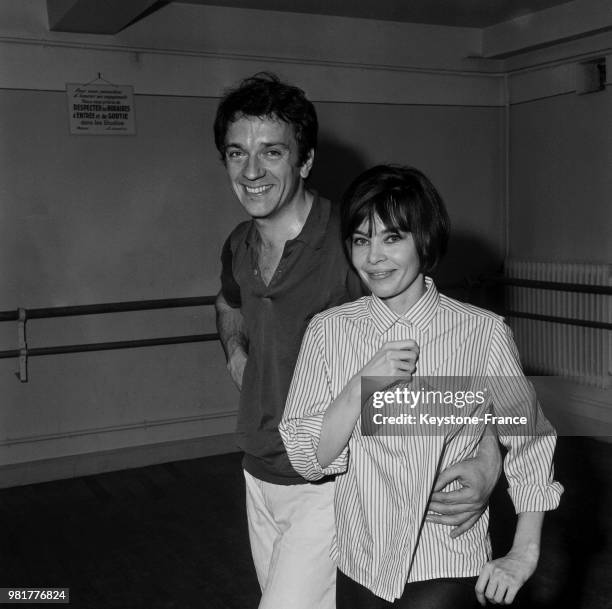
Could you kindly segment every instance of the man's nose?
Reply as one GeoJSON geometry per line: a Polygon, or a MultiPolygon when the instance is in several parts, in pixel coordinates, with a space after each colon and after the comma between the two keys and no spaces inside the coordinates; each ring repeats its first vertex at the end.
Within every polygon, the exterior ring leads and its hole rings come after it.
{"type": "Polygon", "coordinates": [[[244,177],[250,180],[255,180],[261,177],[265,174],[265,169],[262,165],[257,155],[251,155],[245,165],[243,173],[244,177]]]}

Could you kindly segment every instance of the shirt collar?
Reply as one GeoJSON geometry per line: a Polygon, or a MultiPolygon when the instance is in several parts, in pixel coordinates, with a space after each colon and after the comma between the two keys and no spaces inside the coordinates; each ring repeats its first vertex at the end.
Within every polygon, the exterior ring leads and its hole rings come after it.
{"type": "Polygon", "coordinates": [[[392,311],[381,299],[373,295],[369,298],[368,311],[377,330],[382,334],[386,333],[391,327],[397,323],[408,326],[415,326],[422,331],[426,331],[429,325],[436,313],[439,305],[440,297],[434,282],[431,278],[425,276],[426,291],[412,307],[403,315],[399,316],[392,311]]]}
{"type": "MultiPolygon", "coordinates": [[[[302,242],[314,249],[319,249],[323,243],[327,231],[327,227],[331,212],[331,204],[329,200],[320,197],[316,191],[312,191],[314,196],[310,211],[301,231],[295,238],[288,241],[287,243],[298,241],[302,242]]],[[[260,236],[254,221],[251,219],[251,224],[245,239],[246,244],[249,246],[259,243],[260,236]]]]}
{"type": "Polygon", "coordinates": [[[329,200],[320,198],[317,192],[313,192],[314,196],[311,208],[305,223],[301,231],[294,241],[301,241],[312,248],[317,249],[321,247],[326,234],[328,222],[331,211],[331,204],[329,200]]]}

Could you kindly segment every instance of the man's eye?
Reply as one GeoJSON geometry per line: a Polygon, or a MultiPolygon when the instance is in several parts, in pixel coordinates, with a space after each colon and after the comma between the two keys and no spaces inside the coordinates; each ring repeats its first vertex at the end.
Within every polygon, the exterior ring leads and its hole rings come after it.
{"type": "Polygon", "coordinates": [[[234,160],[237,159],[242,158],[243,154],[244,155],[243,151],[239,150],[230,150],[226,151],[226,158],[234,160]]]}
{"type": "Polygon", "coordinates": [[[278,158],[283,155],[282,154],[280,150],[274,149],[270,149],[265,152],[267,157],[272,158],[278,158]]]}

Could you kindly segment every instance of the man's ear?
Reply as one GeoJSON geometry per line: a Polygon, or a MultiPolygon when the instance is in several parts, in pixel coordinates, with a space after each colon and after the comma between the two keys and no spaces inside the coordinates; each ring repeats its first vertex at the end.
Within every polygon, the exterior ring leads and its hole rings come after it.
{"type": "Polygon", "coordinates": [[[314,149],[310,149],[307,155],[306,159],[300,169],[300,175],[303,179],[307,178],[311,171],[314,159],[314,153],[315,155],[314,149]]]}

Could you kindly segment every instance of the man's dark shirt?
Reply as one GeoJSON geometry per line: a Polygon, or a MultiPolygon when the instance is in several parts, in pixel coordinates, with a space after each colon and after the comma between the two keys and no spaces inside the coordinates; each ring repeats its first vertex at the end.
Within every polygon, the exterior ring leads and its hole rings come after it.
{"type": "Polygon", "coordinates": [[[246,470],[256,478],[276,484],[293,484],[306,482],[293,470],[286,453],[278,429],[303,335],[310,320],[316,313],[359,297],[364,293],[359,280],[347,261],[341,242],[338,209],[325,199],[315,196],[311,210],[300,234],[294,239],[287,241],[279,264],[268,286],[263,282],[258,266],[259,234],[253,220],[239,224],[226,240],[222,253],[222,295],[230,306],[241,309],[249,342],[247,363],[243,379],[237,427],[238,444],[245,454],[243,464],[246,470]]]}

